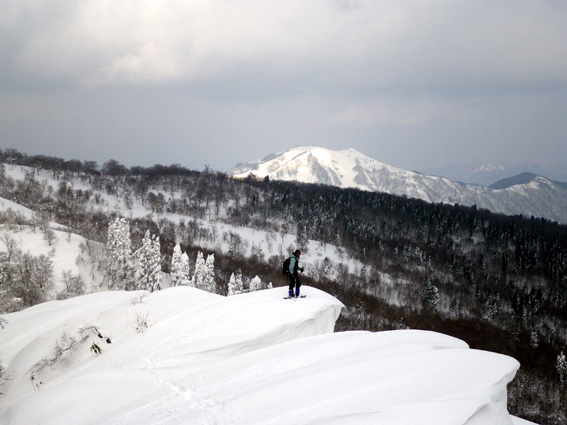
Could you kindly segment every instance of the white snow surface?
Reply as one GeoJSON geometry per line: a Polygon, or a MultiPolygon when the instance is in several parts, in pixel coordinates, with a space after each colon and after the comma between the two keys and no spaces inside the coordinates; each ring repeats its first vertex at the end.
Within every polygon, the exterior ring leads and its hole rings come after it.
{"type": "MultiPolygon", "coordinates": [[[[87,282],[89,281],[88,273],[80,255],[80,245],[85,242],[84,238],[75,234],[54,230],[56,239],[50,247],[40,231],[35,232],[28,226],[23,226],[18,230],[8,230],[0,225],[0,235],[6,234],[13,238],[17,243],[17,247],[23,252],[28,252],[35,256],[44,255],[49,257],[53,264],[53,287],[49,292],[51,297],[55,297],[56,293],[63,291],[65,287],[63,283],[62,275],[64,271],[72,273],[73,275],[80,276],[87,282]]],[[[5,249],[5,245],[0,242],[0,251],[5,249]]],[[[4,198],[0,198],[0,204],[7,202],[4,198]]],[[[2,348],[0,345],[0,362],[2,348]]]]}
{"type": "Polygon", "coordinates": [[[0,211],[4,211],[11,210],[15,211],[21,214],[27,219],[31,219],[33,215],[33,211],[16,203],[6,199],[2,198],[0,198],[0,211]]]}
{"type": "Polygon", "coordinates": [[[337,298],[312,287],[303,287],[304,299],[284,300],[285,287],[224,297],[187,287],[175,287],[153,293],[135,292],[102,292],[65,300],[48,302],[5,316],[8,322],[0,332],[0,359],[11,379],[0,390],[0,424],[12,425],[197,424],[366,424],[505,425],[526,423],[510,416],[506,408],[506,384],[512,380],[520,364],[508,356],[470,349],[462,340],[433,332],[413,330],[378,332],[355,331],[333,333],[335,323],[343,306],[337,298]],[[38,372],[32,382],[29,371],[39,360],[52,358],[55,345],[64,333],[79,341],[75,349],[63,353],[58,361],[38,372]],[[103,338],[93,332],[79,332],[94,325],[103,338]],[[100,355],[89,349],[94,342],[102,349],[100,355]]]}

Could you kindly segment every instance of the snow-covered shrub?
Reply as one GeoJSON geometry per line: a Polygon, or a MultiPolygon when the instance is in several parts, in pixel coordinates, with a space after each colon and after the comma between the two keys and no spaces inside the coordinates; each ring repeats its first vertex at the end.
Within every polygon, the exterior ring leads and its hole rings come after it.
{"type": "Polygon", "coordinates": [[[137,333],[142,333],[146,331],[149,327],[149,323],[148,319],[149,313],[147,312],[144,314],[137,312],[136,315],[136,322],[134,326],[135,329],[137,333]]]}
{"type": "Polygon", "coordinates": [[[134,296],[130,298],[131,302],[132,305],[141,304],[143,303],[144,299],[149,293],[150,292],[144,292],[141,294],[137,294],[134,296]]]}
{"type": "MultiPolygon", "coordinates": [[[[0,362],[0,389],[4,383],[8,380],[8,376],[6,370],[2,365],[0,362]]],[[[0,395],[2,394],[0,391],[0,395]]]]}
{"type": "Polygon", "coordinates": [[[56,342],[56,344],[52,352],[49,356],[43,358],[32,366],[28,371],[29,378],[35,390],[39,389],[43,382],[39,381],[39,375],[46,367],[53,366],[59,362],[68,360],[73,352],[77,349],[79,340],[71,336],[67,332],[63,332],[60,337],[56,342]]]}
{"type": "MultiPolygon", "coordinates": [[[[71,335],[65,331],[63,331],[50,354],[37,362],[29,369],[27,373],[34,388],[37,391],[43,383],[39,377],[42,371],[47,367],[51,367],[59,363],[68,361],[72,355],[77,349],[80,343],[87,339],[89,334],[93,334],[99,338],[105,340],[107,344],[111,344],[111,338],[103,336],[96,326],[91,325],[78,329],[74,335],[71,335]]],[[[98,355],[102,351],[99,346],[98,355]]],[[[98,345],[93,342],[93,345],[98,345]]]]}

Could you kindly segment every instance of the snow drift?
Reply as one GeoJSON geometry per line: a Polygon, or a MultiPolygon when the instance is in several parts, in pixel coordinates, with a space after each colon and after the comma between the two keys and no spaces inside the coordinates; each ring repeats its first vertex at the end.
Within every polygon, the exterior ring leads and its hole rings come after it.
{"type": "Polygon", "coordinates": [[[223,297],[187,287],[177,287],[150,294],[142,292],[107,292],[47,303],[4,316],[9,321],[4,329],[0,329],[0,359],[11,379],[0,391],[0,423],[13,425],[152,424],[460,424],[512,424],[506,408],[506,386],[520,365],[511,357],[470,349],[463,341],[437,333],[413,330],[372,333],[364,331],[333,333],[335,323],[343,306],[336,298],[314,288],[305,287],[306,299],[284,300],[285,287],[228,297],[223,297]],[[56,352],[56,346],[70,349],[56,352]]]}

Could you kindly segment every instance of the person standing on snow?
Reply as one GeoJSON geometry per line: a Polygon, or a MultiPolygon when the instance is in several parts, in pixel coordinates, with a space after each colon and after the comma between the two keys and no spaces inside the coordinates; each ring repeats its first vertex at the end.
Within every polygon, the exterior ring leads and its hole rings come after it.
{"type": "Polygon", "coordinates": [[[290,257],[289,272],[290,272],[289,297],[300,297],[300,289],[301,285],[298,273],[299,271],[303,272],[304,268],[299,266],[299,260],[301,253],[298,248],[290,257]]]}

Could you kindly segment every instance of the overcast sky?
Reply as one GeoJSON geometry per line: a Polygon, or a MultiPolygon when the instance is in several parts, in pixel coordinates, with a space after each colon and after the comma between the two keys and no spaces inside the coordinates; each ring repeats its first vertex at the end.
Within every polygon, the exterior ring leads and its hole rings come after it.
{"type": "Polygon", "coordinates": [[[316,145],[333,149],[354,148],[371,157],[401,168],[417,170],[457,163],[520,161],[534,159],[549,161],[567,158],[567,0],[159,0],[1,0],[0,5],[0,148],[15,148],[25,153],[102,162],[112,158],[128,166],[178,163],[199,171],[206,165],[221,172],[239,163],[302,145],[316,145]]]}

